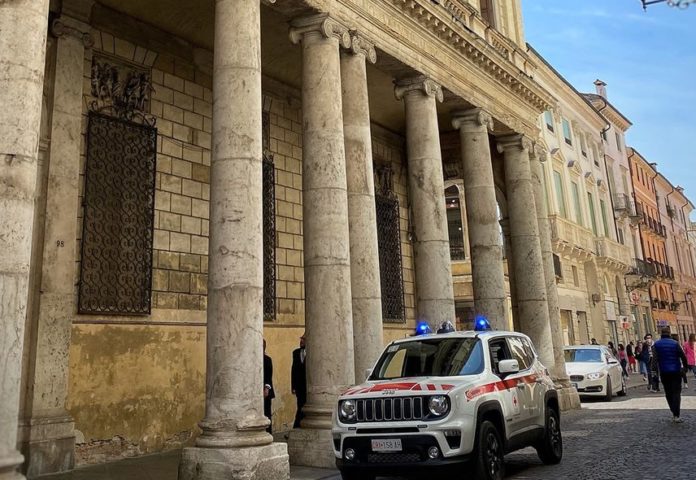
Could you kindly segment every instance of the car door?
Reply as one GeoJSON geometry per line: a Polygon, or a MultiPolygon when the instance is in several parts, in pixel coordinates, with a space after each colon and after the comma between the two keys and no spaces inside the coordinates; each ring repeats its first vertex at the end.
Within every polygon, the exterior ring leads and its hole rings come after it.
{"type": "Polygon", "coordinates": [[[515,377],[517,381],[518,398],[524,419],[524,426],[528,427],[536,424],[535,420],[539,412],[538,404],[535,397],[541,389],[537,388],[535,372],[533,371],[534,363],[534,358],[530,357],[528,349],[525,346],[523,338],[518,336],[510,336],[506,338],[513,358],[517,360],[520,367],[520,372],[515,377]]]}
{"type": "Polygon", "coordinates": [[[611,352],[608,348],[602,348],[604,361],[608,376],[611,378],[612,391],[617,390],[621,384],[622,380],[622,371],[620,365],[618,361],[611,352]]]}
{"type": "Polygon", "coordinates": [[[528,412],[523,409],[521,396],[522,397],[525,389],[519,385],[521,376],[520,373],[509,375],[502,377],[498,369],[498,363],[503,360],[514,359],[509,346],[505,337],[500,337],[489,340],[489,349],[492,372],[501,379],[498,383],[498,389],[505,412],[506,424],[506,428],[510,436],[523,431],[527,426],[529,421],[528,412]]]}
{"type": "Polygon", "coordinates": [[[541,426],[545,425],[544,409],[545,397],[548,387],[541,377],[547,375],[545,367],[541,364],[529,339],[523,337],[519,337],[523,345],[531,368],[531,372],[534,377],[529,383],[531,390],[532,407],[530,411],[532,417],[530,422],[534,425],[541,426]]]}

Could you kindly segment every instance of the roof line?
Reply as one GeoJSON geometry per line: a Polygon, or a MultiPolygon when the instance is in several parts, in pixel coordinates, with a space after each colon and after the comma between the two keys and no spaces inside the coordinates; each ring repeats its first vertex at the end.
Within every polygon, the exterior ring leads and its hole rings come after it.
{"type": "Polygon", "coordinates": [[[580,92],[559,72],[534,48],[531,44],[527,42],[527,48],[540,58],[543,63],[553,72],[575,93],[596,113],[599,118],[608,123],[610,123],[592,103],[586,98],[584,94],[580,92]]]}

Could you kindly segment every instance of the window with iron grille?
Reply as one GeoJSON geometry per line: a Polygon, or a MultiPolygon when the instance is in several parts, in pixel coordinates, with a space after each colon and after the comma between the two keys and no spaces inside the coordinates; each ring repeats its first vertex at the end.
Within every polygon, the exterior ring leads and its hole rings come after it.
{"type": "Polygon", "coordinates": [[[397,323],[405,322],[404,293],[403,284],[400,227],[399,202],[391,187],[391,169],[387,166],[376,168],[376,197],[375,195],[381,289],[382,313],[384,322],[397,323]]]}
{"type": "Polygon", "coordinates": [[[152,248],[153,239],[156,148],[157,131],[154,126],[137,123],[125,117],[117,117],[91,111],[88,119],[83,228],[81,249],[80,282],[78,292],[78,312],[86,314],[149,314],[151,309],[152,248]]]}
{"type": "Polygon", "coordinates": [[[275,250],[276,242],[275,219],[275,170],[272,155],[264,155],[263,162],[263,296],[264,320],[273,320],[275,316],[275,250]]]}

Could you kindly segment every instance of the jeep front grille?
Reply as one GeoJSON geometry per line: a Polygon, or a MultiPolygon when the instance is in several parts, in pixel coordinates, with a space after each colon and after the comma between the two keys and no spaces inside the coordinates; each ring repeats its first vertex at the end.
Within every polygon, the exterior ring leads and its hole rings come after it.
{"type": "Polygon", "coordinates": [[[389,398],[363,399],[357,400],[357,422],[413,421],[422,420],[425,416],[422,397],[402,397],[400,398],[389,398]]]}

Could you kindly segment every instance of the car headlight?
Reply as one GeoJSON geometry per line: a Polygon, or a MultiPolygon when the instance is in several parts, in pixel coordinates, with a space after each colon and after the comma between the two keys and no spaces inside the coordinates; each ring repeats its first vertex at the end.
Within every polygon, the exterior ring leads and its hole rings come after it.
{"type": "Polygon", "coordinates": [[[449,409],[449,400],[447,396],[441,395],[437,395],[429,397],[428,402],[428,408],[431,415],[436,416],[442,416],[448,413],[449,409]]]}
{"type": "Polygon", "coordinates": [[[601,378],[604,377],[605,374],[602,372],[594,372],[596,373],[591,373],[586,375],[586,378],[589,380],[596,380],[601,378]]]}
{"type": "Polygon", "coordinates": [[[355,419],[356,411],[356,402],[353,400],[345,400],[339,403],[339,415],[341,420],[348,421],[355,419]]]}

